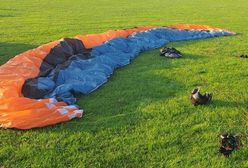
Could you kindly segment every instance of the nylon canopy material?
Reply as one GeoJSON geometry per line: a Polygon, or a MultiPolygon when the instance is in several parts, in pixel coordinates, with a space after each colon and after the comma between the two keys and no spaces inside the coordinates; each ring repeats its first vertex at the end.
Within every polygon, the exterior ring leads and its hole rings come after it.
{"type": "Polygon", "coordinates": [[[41,127],[67,121],[77,117],[78,118],[82,117],[84,111],[76,105],[75,94],[88,94],[95,90],[106,82],[115,69],[128,64],[141,52],[160,47],[170,42],[176,41],[200,39],[223,36],[234,35],[235,33],[222,29],[209,27],[204,25],[194,25],[186,24],[164,27],[143,27],[121,30],[112,30],[101,34],[83,35],[79,35],[74,38],[66,38],[43,45],[35,49],[30,50],[16,56],[0,67],[0,126],[4,128],[31,129],[30,128],[41,127]]]}

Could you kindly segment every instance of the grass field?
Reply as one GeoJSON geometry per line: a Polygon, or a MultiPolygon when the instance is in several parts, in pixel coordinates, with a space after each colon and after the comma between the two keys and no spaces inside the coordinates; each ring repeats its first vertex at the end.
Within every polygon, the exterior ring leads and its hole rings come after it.
{"type": "Polygon", "coordinates": [[[205,24],[228,29],[240,33],[236,36],[194,41],[172,43],[168,44],[175,47],[184,53],[184,58],[176,60],[164,59],[158,56],[158,50],[153,50],[143,53],[129,65],[117,70],[105,85],[90,95],[82,96],[77,103],[86,111],[84,117],[69,122],[43,128],[24,131],[0,129],[0,167],[88,167],[180,167],[215,167],[236,168],[248,167],[248,140],[244,140],[244,146],[241,151],[234,152],[230,158],[225,158],[217,154],[219,145],[218,140],[218,134],[224,132],[246,133],[248,126],[248,60],[236,57],[243,53],[248,54],[248,1],[244,0],[186,0],[182,1],[178,0],[127,0],[123,1],[101,0],[0,0],[0,63],[2,64],[17,54],[45,43],[65,37],[72,37],[78,34],[98,33],[111,29],[126,28],[145,25],[170,25],[180,23],[186,23],[205,24]],[[198,85],[204,91],[213,92],[214,96],[212,104],[208,106],[194,107],[190,104],[189,97],[191,90],[198,85]]]}

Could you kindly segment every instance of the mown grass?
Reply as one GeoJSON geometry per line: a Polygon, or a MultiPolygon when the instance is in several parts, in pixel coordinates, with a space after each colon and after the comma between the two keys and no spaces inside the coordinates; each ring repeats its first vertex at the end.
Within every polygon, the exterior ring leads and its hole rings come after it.
{"type": "Polygon", "coordinates": [[[41,0],[0,0],[0,62],[4,63],[10,58],[23,51],[63,37],[72,37],[78,34],[99,33],[110,29],[125,28],[146,25],[168,25],[180,23],[188,23],[205,24],[225,28],[238,32],[237,36],[219,38],[204,40],[172,43],[168,45],[175,47],[184,53],[184,58],[176,60],[165,59],[158,56],[158,50],[153,50],[143,53],[129,65],[117,70],[106,85],[89,95],[80,97],[78,103],[85,111],[84,117],[69,122],[43,128],[24,131],[0,129],[0,167],[143,167],[248,167],[248,141],[244,139],[244,146],[240,151],[234,152],[230,158],[225,158],[217,154],[218,148],[218,134],[224,132],[246,133],[248,126],[247,118],[248,106],[248,60],[237,57],[243,53],[248,54],[248,20],[247,9],[248,1],[242,0],[207,0],[203,1],[191,0],[166,0],[162,1],[158,0],[117,1],[111,0],[72,0],[41,0]],[[189,95],[192,89],[199,85],[203,91],[213,92],[214,96],[212,104],[208,106],[194,107],[189,103],[189,95]]]}

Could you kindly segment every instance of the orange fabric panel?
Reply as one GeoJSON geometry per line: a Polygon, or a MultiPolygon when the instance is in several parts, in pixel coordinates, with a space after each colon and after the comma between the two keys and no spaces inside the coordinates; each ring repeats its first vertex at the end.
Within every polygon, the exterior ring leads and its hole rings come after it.
{"type": "Polygon", "coordinates": [[[203,25],[189,24],[176,24],[178,25],[168,26],[168,28],[171,28],[183,30],[202,30],[217,31],[224,31],[229,32],[233,34],[237,34],[235,33],[225,29],[215,28],[211,27],[207,25],[203,25]]]}
{"type": "Polygon", "coordinates": [[[209,26],[205,25],[201,25],[187,24],[176,24],[178,25],[168,26],[170,28],[180,29],[195,30],[208,30],[213,29],[209,26]]]}
{"type": "Polygon", "coordinates": [[[38,127],[41,127],[58,123],[70,120],[72,118],[78,117],[78,118],[82,116],[82,114],[76,107],[72,108],[68,106],[64,103],[63,104],[59,103],[49,103],[49,99],[45,99],[41,101],[28,99],[26,98],[16,98],[18,99],[13,99],[7,102],[12,106],[17,106],[12,109],[7,108],[9,107],[0,106],[0,120],[1,126],[10,128],[27,129],[38,127]],[[27,104],[23,106],[22,107],[23,103],[27,104]]]}
{"type": "MultiPolygon", "coordinates": [[[[15,128],[24,129],[28,128],[39,127],[39,122],[32,123],[35,119],[35,117],[41,118],[45,113],[40,113],[40,116],[37,116],[38,112],[41,108],[44,111],[49,111],[47,107],[48,99],[44,99],[40,101],[30,99],[23,97],[21,93],[22,87],[26,79],[36,77],[39,73],[39,69],[42,61],[52,48],[57,45],[60,41],[56,41],[41,46],[35,49],[29,50],[16,56],[0,67],[0,126],[7,128],[15,128]],[[22,127],[20,123],[25,123],[30,126],[22,127]],[[22,117],[27,116],[24,118],[22,117]]],[[[56,121],[60,123],[60,120],[56,121]]],[[[67,105],[64,104],[62,107],[67,105]]],[[[68,121],[70,119],[67,117],[68,121]]]]}

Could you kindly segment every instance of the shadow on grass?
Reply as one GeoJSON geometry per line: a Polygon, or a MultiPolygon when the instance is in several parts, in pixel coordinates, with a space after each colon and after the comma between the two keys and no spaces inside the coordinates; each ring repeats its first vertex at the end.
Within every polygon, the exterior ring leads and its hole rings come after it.
{"type": "Polygon", "coordinates": [[[0,14],[1,12],[0,17],[0,18],[9,17],[16,17],[17,16],[16,12],[21,11],[13,8],[0,8],[0,14]]]}
{"type": "Polygon", "coordinates": [[[0,65],[1,65],[8,61],[8,60],[16,55],[26,51],[30,49],[36,48],[38,46],[28,44],[16,43],[7,43],[3,42],[1,43],[0,41],[0,65]]]}
{"type": "Polygon", "coordinates": [[[209,105],[216,107],[222,107],[235,108],[242,107],[246,107],[248,102],[238,101],[228,101],[216,99],[217,100],[213,99],[211,104],[209,105]]]}
{"type": "Polygon", "coordinates": [[[13,8],[0,8],[0,10],[4,11],[8,11],[13,12],[14,11],[18,11],[18,9],[11,7],[13,8]]]}
{"type": "Polygon", "coordinates": [[[15,15],[11,14],[0,14],[0,18],[7,17],[15,17],[15,15]]]}
{"type": "Polygon", "coordinates": [[[184,59],[182,60],[187,59],[195,61],[208,59],[202,55],[198,55],[187,53],[183,53],[183,57],[180,59],[184,59]]]}

